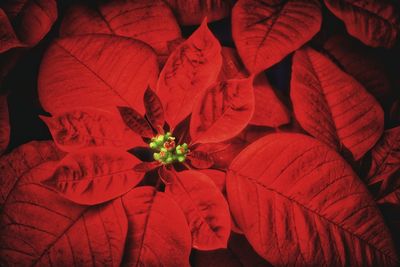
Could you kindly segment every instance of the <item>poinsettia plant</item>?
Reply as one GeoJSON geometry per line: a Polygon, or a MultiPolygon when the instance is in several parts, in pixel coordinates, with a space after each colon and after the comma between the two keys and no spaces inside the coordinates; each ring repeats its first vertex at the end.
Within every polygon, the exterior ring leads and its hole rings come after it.
{"type": "Polygon", "coordinates": [[[16,147],[15,136],[22,133],[15,118],[16,106],[12,99],[0,94],[0,153],[6,152],[0,159],[0,265],[9,266],[387,266],[399,266],[400,162],[399,98],[393,87],[400,84],[396,73],[400,27],[398,5],[389,1],[248,0],[230,1],[128,0],[64,3],[53,1],[17,0],[0,3],[0,86],[7,87],[20,78],[18,60],[31,53],[26,49],[37,46],[45,53],[39,57],[37,73],[37,99],[44,110],[38,114],[48,130],[50,140],[29,142],[16,147]],[[232,36],[225,36],[231,26],[232,36]]]}

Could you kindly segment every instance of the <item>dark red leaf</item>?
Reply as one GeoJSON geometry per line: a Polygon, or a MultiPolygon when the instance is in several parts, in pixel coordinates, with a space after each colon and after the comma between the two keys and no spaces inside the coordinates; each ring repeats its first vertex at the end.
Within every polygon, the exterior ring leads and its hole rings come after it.
{"type": "Polygon", "coordinates": [[[19,41],[19,40],[8,18],[6,13],[0,7],[0,53],[3,53],[8,50],[16,47],[20,47],[24,45],[19,41]]]}
{"type": "Polygon", "coordinates": [[[206,169],[211,167],[214,163],[214,162],[210,155],[206,152],[202,151],[198,151],[194,150],[195,151],[191,151],[188,155],[187,158],[190,162],[190,165],[198,169],[206,169]]]}
{"type": "Polygon", "coordinates": [[[47,51],[42,61],[39,76],[38,87],[40,102],[49,113],[57,113],[68,108],[94,107],[116,112],[116,106],[128,106],[144,114],[143,95],[149,84],[154,86],[157,78],[158,68],[156,57],[151,48],[142,42],[121,37],[104,35],[86,35],[59,39],[54,41],[47,51]]]}
{"type": "Polygon", "coordinates": [[[162,104],[160,100],[156,94],[149,88],[145,91],[144,98],[144,103],[146,112],[145,114],[147,118],[151,124],[159,133],[163,132],[163,128],[165,121],[164,116],[164,112],[162,104]]]}
{"type": "Polygon", "coordinates": [[[0,8],[2,8],[7,15],[14,27],[15,32],[22,44],[29,46],[34,46],[46,35],[57,18],[57,4],[55,0],[5,0],[0,3],[0,8]]]}
{"type": "Polygon", "coordinates": [[[120,116],[110,112],[92,108],[78,108],[80,109],[66,110],[65,112],[53,114],[53,117],[47,117],[41,116],[42,120],[47,124],[55,142],[60,149],[64,151],[70,152],[91,146],[109,146],[118,147],[125,150],[138,146],[144,146],[145,144],[140,136],[136,134],[125,125],[120,116]]]}
{"type": "Polygon", "coordinates": [[[142,172],[145,173],[150,171],[160,166],[161,165],[158,161],[154,161],[152,162],[143,162],[139,163],[135,166],[134,167],[134,171],[138,172],[142,172]]]}
{"type": "Polygon", "coordinates": [[[341,35],[331,37],[323,46],[325,54],[327,54],[346,72],[358,80],[362,84],[363,84],[368,91],[379,100],[383,107],[392,100],[391,84],[388,76],[386,67],[384,63],[378,55],[374,54],[372,49],[365,46],[358,42],[343,35],[341,35]]]}
{"type": "Polygon", "coordinates": [[[193,261],[195,266],[202,267],[241,267],[245,266],[252,267],[268,267],[273,266],[259,256],[252,248],[244,236],[235,233],[231,233],[227,249],[222,249],[211,251],[195,251],[193,254],[193,261]]]}
{"type": "Polygon", "coordinates": [[[400,27],[400,23],[397,11],[395,9],[394,4],[387,0],[365,0],[361,1],[355,0],[325,0],[325,4],[330,10],[333,13],[345,23],[348,33],[357,38],[366,44],[375,47],[381,46],[389,48],[394,45],[398,38],[400,27]]]}
{"type": "MultiPolygon", "coordinates": [[[[289,123],[290,119],[288,111],[278,98],[268,80],[264,74],[260,74],[255,77],[253,84],[255,99],[255,110],[252,118],[249,124],[256,125],[274,127],[289,123]]],[[[219,80],[224,81],[232,79],[244,78],[248,76],[247,72],[240,60],[235,49],[227,47],[222,48],[223,63],[219,80]]]]}
{"type": "Polygon", "coordinates": [[[391,202],[394,204],[400,205],[400,126],[385,131],[383,136],[371,151],[371,159],[372,157],[371,166],[367,178],[367,183],[371,186],[379,183],[379,191],[376,198],[383,202],[391,202]]]}
{"type": "Polygon", "coordinates": [[[166,192],[171,198],[175,200],[182,209],[185,214],[187,220],[192,234],[192,247],[202,250],[211,250],[221,248],[226,248],[231,228],[229,208],[224,197],[210,178],[203,173],[192,170],[178,172],[173,172],[169,171],[166,173],[167,177],[166,192]]]}
{"type": "Polygon", "coordinates": [[[9,143],[10,139],[10,129],[9,116],[7,100],[7,96],[0,95],[0,156],[5,151],[9,143]]]}
{"type": "Polygon", "coordinates": [[[296,52],[293,59],[291,86],[291,98],[295,115],[303,129],[321,141],[340,151],[343,146],[351,152],[355,160],[360,159],[377,141],[382,133],[384,124],[383,113],[382,109],[374,98],[364,89],[362,85],[350,76],[342,71],[332,62],[326,57],[310,48],[306,48],[296,52]]]}
{"type": "Polygon", "coordinates": [[[218,41],[207,27],[207,22],[205,19],[201,26],[184,42],[171,54],[160,74],[156,91],[164,106],[166,120],[172,129],[180,122],[190,114],[197,95],[205,90],[216,81],[222,64],[221,47],[218,41]]]}
{"type": "Polygon", "coordinates": [[[145,42],[153,48],[157,54],[161,63],[165,61],[170,52],[169,47],[169,43],[181,37],[180,29],[172,12],[168,6],[163,1],[153,0],[148,0],[144,1],[140,0],[127,1],[121,0],[114,0],[110,2],[97,1],[95,9],[83,4],[72,6],[66,14],[62,23],[60,31],[61,36],[92,34],[100,33],[127,37],[145,42]]]}
{"type": "Polygon", "coordinates": [[[139,135],[145,137],[150,138],[154,136],[153,130],[148,122],[145,117],[144,117],[135,110],[129,107],[118,107],[118,109],[123,120],[126,125],[133,131],[139,135]]]}
{"type": "Polygon", "coordinates": [[[51,177],[45,181],[43,183],[59,192],[62,196],[70,200],[79,204],[90,205],[95,205],[113,199],[127,192],[139,183],[144,174],[134,171],[134,167],[141,161],[127,152],[118,149],[103,147],[98,148],[87,148],[68,154],[64,159],[60,161],[51,177]]]}
{"type": "Polygon", "coordinates": [[[127,230],[127,220],[120,198],[106,205],[89,208],[74,204],[60,197],[53,191],[40,184],[41,180],[49,176],[53,170],[55,163],[50,162],[41,165],[27,173],[18,183],[5,205],[0,221],[0,245],[0,264],[7,266],[50,266],[56,264],[60,266],[86,266],[90,265],[107,266],[120,266],[127,230]]]}
{"type": "Polygon", "coordinates": [[[158,192],[153,187],[139,187],[132,190],[121,198],[128,218],[128,231],[124,258],[122,266],[164,266],[169,267],[180,266],[184,267],[189,266],[189,258],[191,247],[190,231],[186,222],[184,215],[176,203],[164,193],[158,192]]]}
{"type": "Polygon", "coordinates": [[[1,207],[9,196],[9,194],[17,184],[18,180],[25,174],[39,165],[48,161],[58,160],[62,158],[65,154],[59,151],[54,143],[50,141],[33,141],[17,148],[8,154],[0,157],[0,205],[1,207]]]}
{"type": "Polygon", "coordinates": [[[290,53],[299,48],[312,38],[319,31],[321,24],[321,14],[319,1],[315,0],[277,0],[272,2],[268,0],[239,0],[233,9],[232,20],[232,35],[239,53],[247,69],[252,73],[256,74],[266,69],[279,62],[290,53]]]}
{"type": "Polygon", "coordinates": [[[278,127],[282,125],[290,123],[290,118],[289,113],[286,108],[281,102],[275,93],[267,78],[264,73],[260,73],[254,80],[253,85],[254,89],[255,107],[254,113],[249,123],[252,125],[274,127],[278,127]]]}
{"type": "Polygon", "coordinates": [[[201,23],[205,17],[210,22],[222,19],[230,14],[230,12],[232,5],[233,0],[165,0],[171,7],[175,13],[181,25],[197,25],[201,23]]]}
{"type": "Polygon", "coordinates": [[[255,250],[273,265],[320,266],[395,266],[399,263],[393,246],[390,234],[371,196],[349,165],[332,149],[316,140],[300,134],[271,134],[255,142],[240,153],[231,164],[227,176],[227,191],[230,208],[235,220],[255,250]]]}
{"type": "Polygon", "coordinates": [[[400,169],[400,127],[396,127],[385,131],[383,135],[379,141],[375,146],[371,152],[372,160],[371,167],[369,171],[367,179],[369,184],[372,184],[386,179],[395,172],[400,169]]]}
{"type": "Polygon", "coordinates": [[[230,80],[223,82],[219,82],[209,88],[200,95],[193,107],[193,111],[190,124],[190,133],[193,143],[214,143],[224,141],[233,137],[240,133],[246,126],[249,122],[254,112],[254,90],[252,85],[253,81],[253,76],[247,79],[237,80],[230,80]]]}

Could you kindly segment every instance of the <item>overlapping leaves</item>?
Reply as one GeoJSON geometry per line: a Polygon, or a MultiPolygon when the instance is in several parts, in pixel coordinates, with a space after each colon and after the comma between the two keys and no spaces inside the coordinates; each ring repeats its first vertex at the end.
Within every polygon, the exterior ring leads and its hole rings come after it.
{"type": "MultiPolygon", "coordinates": [[[[393,243],[399,221],[389,216],[391,210],[399,211],[399,127],[384,130],[384,111],[397,112],[390,80],[379,58],[366,56],[372,50],[342,35],[324,40],[325,30],[316,36],[323,24],[322,11],[326,8],[344,22],[348,33],[369,46],[393,47],[398,39],[398,15],[394,5],[386,1],[369,1],[238,0],[232,11],[232,35],[237,49],[222,46],[206,23],[227,17],[231,12],[233,1],[119,1],[80,3],[71,7],[61,23],[60,37],[51,43],[42,59],[38,84],[40,103],[50,115],[42,116],[55,142],[30,142],[0,159],[1,178],[0,265],[15,265],[190,266],[287,266],[395,266],[399,264],[393,243]],[[171,163],[157,160],[148,143],[172,135],[165,149],[186,143],[187,149],[184,160],[171,163]],[[293,53],[290,92],[275,90],[277,83],[263,72],[293,53]],[[182,39],[180,25],[201,25],[186,39],[182,39]],[[280,131],[301,132],[301,134],[271,133],[280,131]]],[[[10,52],[21,46],[32,46],[42,39],[55,19],[53,1],[6,1],[0,5],[0,52],[10,52]],[[30,23],[40,23],[32,32],[28,31],[30,23]]],[[[9,135],[8,112],[3,103],[0,107],[0,153],[5,150],[9,135]]],[[[387,114],[391,124],[397,114],[387,114]]]]}

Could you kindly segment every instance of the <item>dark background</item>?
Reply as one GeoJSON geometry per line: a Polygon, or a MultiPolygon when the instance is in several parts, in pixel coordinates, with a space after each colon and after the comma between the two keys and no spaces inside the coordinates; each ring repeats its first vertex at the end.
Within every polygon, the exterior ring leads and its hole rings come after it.
{"type": "MultiPolygon", "coordinates": [[[[7,152],[24,143],[34,140],[42,140],[51,139],[50,134],[45,124],[39,119],[38,115],[47,113],[42,108],[39,102],[37,92],[37,80],[41,59],[48,46],[53,39],[57,38],[61,20],[69,6],[77,2],[83,2],[76,0],[62,0],[58,2],[58,19],[44,39],[35,47],[28,51],[19,61],[15,67],[6,78],[0,91],[9,93],[8,100],[11,129],[11,137],[9,146],[7,152]]],[[[398,41],[396,46],[392,50],[378,49],[371,49],[371,53],[377,54],[384,62],[391,80],[393,86],[393,90],[398,96],[400,88],[400,42],[398,41]]],[[[284,95],[288,94],[290,80],[291,58],[290,54],[286,59],[272,67],[266,72],[273,86],[284,95]]],[[[346,34],[345,28],[342,22],[336,18],[323,6],[323,23],[321,31],[312,41],[310,44],[316,48],[329,36],[335,33],[339,33],[346,34]]],[[[230,17],[220,21],[209,23],[209,27],[224,46],[234,47],[231,35],[231,28],[230,17]]],[[[181,27],[183,37],[188,37],[198,26],[181,27]]],[[[386,127],[392,126],[393,122],[386,122],[386,127]]]]}

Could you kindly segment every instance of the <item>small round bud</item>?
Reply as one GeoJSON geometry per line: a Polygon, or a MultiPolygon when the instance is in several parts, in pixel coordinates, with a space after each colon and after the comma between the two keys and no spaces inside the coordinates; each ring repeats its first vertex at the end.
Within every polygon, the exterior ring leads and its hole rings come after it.
{"type": "Polygon", "coordinates": [[[173,160],[173,157],[170,156],[165,159],[165,163],[169,164],[173,162],[174,158],[173,160]]]}
{"type": "Polygon", "coordinates": [[[164,141],[164,136],[162,135],[158,135],[156,138],[157,143],[161,145],[162,145],[162,144],[164,141]]]}
{"type": "Polygon", "coordinates": [[[153,153],[153,157],[155,160],[159,160],[160,158],[160,154],[158,153],[153,153]]]}
{"type": "Polygon", "coordinates": [[[178,156],[177,158],[179,162],[184,162],[185,160],[185,156],[178,156]]]}
{"type": "Polygon", "coordinates": [[[154,142],[150,142],[149,146],[151,147],[149,148],[156,149],[157,148],[157,144],[154,142]]]}

